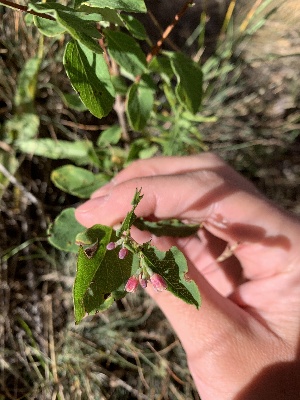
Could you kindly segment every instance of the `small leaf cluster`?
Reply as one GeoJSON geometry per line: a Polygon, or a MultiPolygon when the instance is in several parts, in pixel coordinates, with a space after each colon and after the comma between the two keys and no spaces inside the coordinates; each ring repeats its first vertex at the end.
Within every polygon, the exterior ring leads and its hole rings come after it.
{"type": "Polygon", "coordinates": [[[73,292],[75,320],[78,324],[86,314],[92,314],[105,310],[111,306],[115,300],[121,299],[128,293],[136,291],[138,284],[143,288],[147,287],[148,281],[152,284],[155,290],[160,291],[167,290],[184,301],[197,307],[202,303],[197,285],[191,280],[187,280],[187,264],[184,256],[175,246],[165,252],[159,251],[148,242],[140,245],[130,236],[130,230],[136,220],[135,209],[142,198],[141,191],[137,189],[132,204],[132,209],[125,218],[119,230],[115,232],[112,228],[98,224],[77,235],[76,241],[79,246],[77,269],[73,292]]]}

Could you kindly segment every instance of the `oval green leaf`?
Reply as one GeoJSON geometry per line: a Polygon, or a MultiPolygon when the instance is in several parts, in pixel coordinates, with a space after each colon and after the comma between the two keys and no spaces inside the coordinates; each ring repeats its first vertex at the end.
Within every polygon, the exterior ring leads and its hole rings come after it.
{"type": "Polygon", "coordinates": [[[187,303],[194,305],[199,308],[201,304],[201,296],[198,287],[194,281],[187,278],[188,269],[186,260],[182,252],[178,248],[174,246],[166,252],[160,251],[150,245],[142,251],[147,263],[154,272],[162,276],[165,280],[167,284],[167,290],[187,303]]]}
{"type": "Polygon", "coordinates": [[[85,169],[71,165],[66,165],[52,171],[51,175],[51,179],[54,184],[59,188],[64,191],[80,198],[88,199],[94,191],[108,182],[108,177],[104,174],[95,174],[85,169]]]}
{"type": "Polygon", "coordinates": [[[122,132],[122,128],[118,125],[112,125],[112,126],[102,132],[97,141],[97,146],[101,147],[113,144],[117,144],[121,138],[122,132]]]}
{"type": "Polygon", "coordinates": [[[115,91],[111,81],[109,71],[103,56],[100,54],[96,54],[84,46],[81,46],[78,42],[74,41],[67,44],[64,56],[64,63],[66,70],[68,76],[74,89],[77,91],[82,101],[92,114],[99,118],[106,116],[112,109],[114,101],[115,91]]]}
{"type": "Polygon", "coordinates": [[[154,98],[154,89],[146,83],[145,79],[142,79],[138,82],[133,83],[128,92],[126,106],[126,111],[129,122],[131,126],[134,130],[139,131],[143,129],[147,123],[153,108],[154,98]]]}
{"type": "Polygon", "coordinates": [[[132,36],[140,40],[146,40],[147,38],[147,34],[144,25],[138,20],[131,15],[123,14],[124,15],[121,14],[120,16],[125,26],[132,36]]]}
{"type": "Polygon", "coordinates": [[[105,36],[107,40],[108,44],[108,51],[111,57],[118,63],[120,67],[124,68],[128,73],[134,76],[141,75],[146,69],[146,57],[136,40],[130,36],[124,33],[115,31],[105,30],[105,36]]]}
{"type": "Polygon", "coordinates": [[[75,243],[75,239],[78,233],[82,232],[85,228],[80,224],[78,223],[75,217],[75,208],[67,208],[61,212],[58,217],[54,220],[53,224],[49,226],[48,232],[49,236],[48,239],[51,245],[52,245],[58,249],[63,251],[75,253],[78,252],[78,247],[75,243]]]}
{"type": "Polygon", "coordinates": [[[112,228],[98,224],[90,228],[79,236],[81,241],[91,244],[92,252],[92,256],[90,256],[89,248],[80,247],[78,256],[77,269],[73,292],[75,321],[78,324],[85,315],[105,310],[111,305],[115,299],[125,296],[124,288],[127,280],[136,270],[137,266],[133,261],[132,253],[129,253],[124,260],[120,260],[118,256],[118,249],[108,251],[105,246],[111,241],[117,241],[116,235],[112,228]]]}
{"type": "Polygon", "coordinates": [[[35,16],[33,16],[33,20],[35,25],[43,35],[50,37],[55,37],[53,36],[59,35],[65,32],[66,28],[58,23],[58,22],[35,16]]]}
{"type": "Polygon", "coordinates": [[[18,140],[15,143],[16,147],[21,151],[27,154],[32,154],[45,157],[52,159],[68,159],[73,161],[79,165],[86,165],[94,162],[92,155],[93,147],[92,143],[87,141],[83,142],[84,141],[71,142],[63,140],[59,140],[55,141],[49,138],[44,139],[18,140]]]}
{"type": "Polygon", "coordinates": [[[186,56],[180,53],[175,53],[167,52],[166,54],[169,56],[174,74],[175,74],[177,79],[176,92],[178,99],[182,105],[194,114],[199,111],[201,105],[202,99],[202,71],[199,65],[192,60],[186,56]]]}

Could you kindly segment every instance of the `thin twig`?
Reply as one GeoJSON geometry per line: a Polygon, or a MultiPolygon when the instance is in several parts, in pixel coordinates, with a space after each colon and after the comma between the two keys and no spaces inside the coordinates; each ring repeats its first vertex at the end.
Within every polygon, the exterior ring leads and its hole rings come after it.
{"type": "Polygon", "coordinates": [[[27,13],[40,17],[46,19],[53,21],[55,21],[55,18],[50,15],[42,13],[39,13],[32,10],[28,10],[28,7],[17,4],[7,0],[1,0],[1,4],[6,6],[12,9],[27,13]]]}
{"type": "MultiPolygon", "coordinates": [[[[70,121],[62,119],[60,121],[62,125],[67,126],[81,130],[88,131],[97,131],[106,129],[110,127],[110,125],[104,125],[106,124],[100,125],[89,125],[71,121],[70,121]]],[[[0,143],[0,148],[1,146],[1,141],[0,143]]]]}
{"type": "MultiPolygon", "coordinates": [[[[122,138],[125,142],[129,142],[130,138],[128,133],[126,120],[125,115],[125,106],[123,97],[117,93],[115,97],[115,101],[113,107],[116,113],[122,133],[122,138]]],[[[103,38],[100,38],[98,42],[103,51],[103,55],[108,68],[112,76],[119,76],[119,70],[118,66],[113,58],[110,58],[105,45],[103,38]]],[[[98,29],[101,34],[101,27],[98,23],[98,29]]]]}
{"type": "MultiPolygon", "coordinates": [[[[182,385],[184,385],[184,383],[172,370],[167,362],[165,362],[166,368],[168,371],[171,377],[178,383],[182,385]]],[[[153,353],[157,355],[157,356],[160,360],[165,361],[165,360],[154,348],[150,343],[151,342],[147,342],[147,346],[150,348],[153,353]]]]}
{"type": "Polygon", "coordinates": [[[152,60],[153,57],[159,53],[164,42],[169,35],[180,20],[187,10],[193,3],[194,5],[194,0],[188,0],[183,6],[180,11],[176,14],[172,23],[166,28],[161,37],[157,42],[155,46],[153,46],[146,59],[148,63],[152,60]]]}
{"type": "MultiPolygon", "coordinates": [[[[162,36],[164,31],[163,30],[161,26],[153,13],[149,10],[147,12],[151,20],[156,28],[157,29],[158,29],[161,36],[162,36]]],[[[175,51],[180,51],[180,49],[173,41],[168,38],[166,38],[165,42],[175,51]]]]}
{"type": "MultiPolygon", "coordinates": [[[[122,95],[121,95],[117,93],[115,98],[114,107],[113,107],[117,115],[118,120],[121,128],[122,134],[122,138],[125,142],[129,143],[130,142],[130,138],[128,132],[125,114],[125,103],[123,98],[122,95]]],[[[111,74],[117,76],[119,75],[119,68],[114,59],[111,59],[111,74]]]]}

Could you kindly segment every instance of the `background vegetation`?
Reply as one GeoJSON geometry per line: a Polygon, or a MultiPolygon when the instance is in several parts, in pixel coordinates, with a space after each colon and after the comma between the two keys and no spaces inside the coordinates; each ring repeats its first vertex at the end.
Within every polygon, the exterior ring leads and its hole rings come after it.
{"type": "MultiPolygon", "coordinates": [[[[17,117],[26,111],[33,111],[41,118],[36,137],[76,142],[89,140],[95,144],[101,138],[100,134],[121,119],[116,110],[101,120],[94,117],[77,102],[63,69],[64,38],[42,38],[31,24],[27,26],[23,14],[1,7],[0,46],[0,196],[1,313],[0,318],[0,397],[4,399],[198,399],[181,346],[169,325],[152,301],[141,293],[126,297],[107,312],[88,318],[78,326],[74,326],[71,293],[76,262],[75,257],[52,248],[47,241],[46,227],[65,207],[79,205],[79,197],[61,192],[51,181],[51,171],[67,163],[66,159],[51,159],[14,148],[14,135],[26,135],[26,130],[34,130],[34,119],[25,124],[17,117]],[[35,80],[24,75],[24,64],[35,55],[40,55],[40,70],[35,80]]],[[[172,149],[172,154],[186,154],[208,150],[215,151],[253,181],[270,197],[286,208],[299,214],[300,154],[299,150],[300,112],[299,82],[296,68],[297,52],[292,46],[289,56],[262,53],[249,58],[250,50],[255,47],[256,29],[266,21],[262,15],[246,26],[241,24],[248,19],[244,15],[238,25],[234,25],[229,9],[216,44],[209,44],[204,34],[206,15],[199,16],[199,26],[185,41],[184,51],[202,64],[204,79],[204,97],[202,110],[193,121],[180,119],[170,112],[159,113],[151,119],[143,138],[160,138],[176,144],[172,149]],[[203,54],[204,44],[211,50],[203,54]]],[[[125,139],[117,144],[108,143],[103,154],[112,175],[129,159],[125,139]]],[[[135,137],[137,144],[131,154],[132,158],[150,156],[161,151],[159,147],[138,142],[139,137],[135,137]]],[[[296,26],[293,34],[284,39],[290,43],[300,31],[296,26]]],[[[265,33],[267,42],[273,39],[265,33]]]]}

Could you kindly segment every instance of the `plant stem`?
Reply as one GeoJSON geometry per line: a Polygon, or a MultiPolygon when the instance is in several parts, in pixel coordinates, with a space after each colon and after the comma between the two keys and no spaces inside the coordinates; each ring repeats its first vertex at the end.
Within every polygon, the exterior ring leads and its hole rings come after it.
{"type": "Polygon", "coordinates": [[[183,6],[180,11],[176,14],[173,21],[165,30],[162,34],[161,38],[157,41],[156,45],[153,46],[150,52],[147,56],[147,59],[146,59],[148,63],[151,61],[154,56],[158,54],[164,42],[177,24],[190,6],[194,4],[194,0],[188,0],[183,6]]]}
{"type": "MultiPolygon", "coordinates": [[[[130,141],[130,137],[128,132],[126,119],[125,112],[126,107],[124,98],[119,94],[117,92],[115,99],[114,107],[113,107],[117,115],[118,120],[122,131],[122,139],[127,143],[131,142],[130,141]]],[[[111,74],[117,76],[119,75],[119,68],[116,62],[112,59],[111,62],[111,74]]]]}
{"type": "Polygon", "coordinates": [[[46,14],[38,13],[32,10],[28,10],[28,7],[17,4],[7,0],[0,0],[0,4],[1,4],[12,9],[27,13],[40,17],[46,19],[50,20],[55,21],[55,18],[50,15],[46,14]]]}

